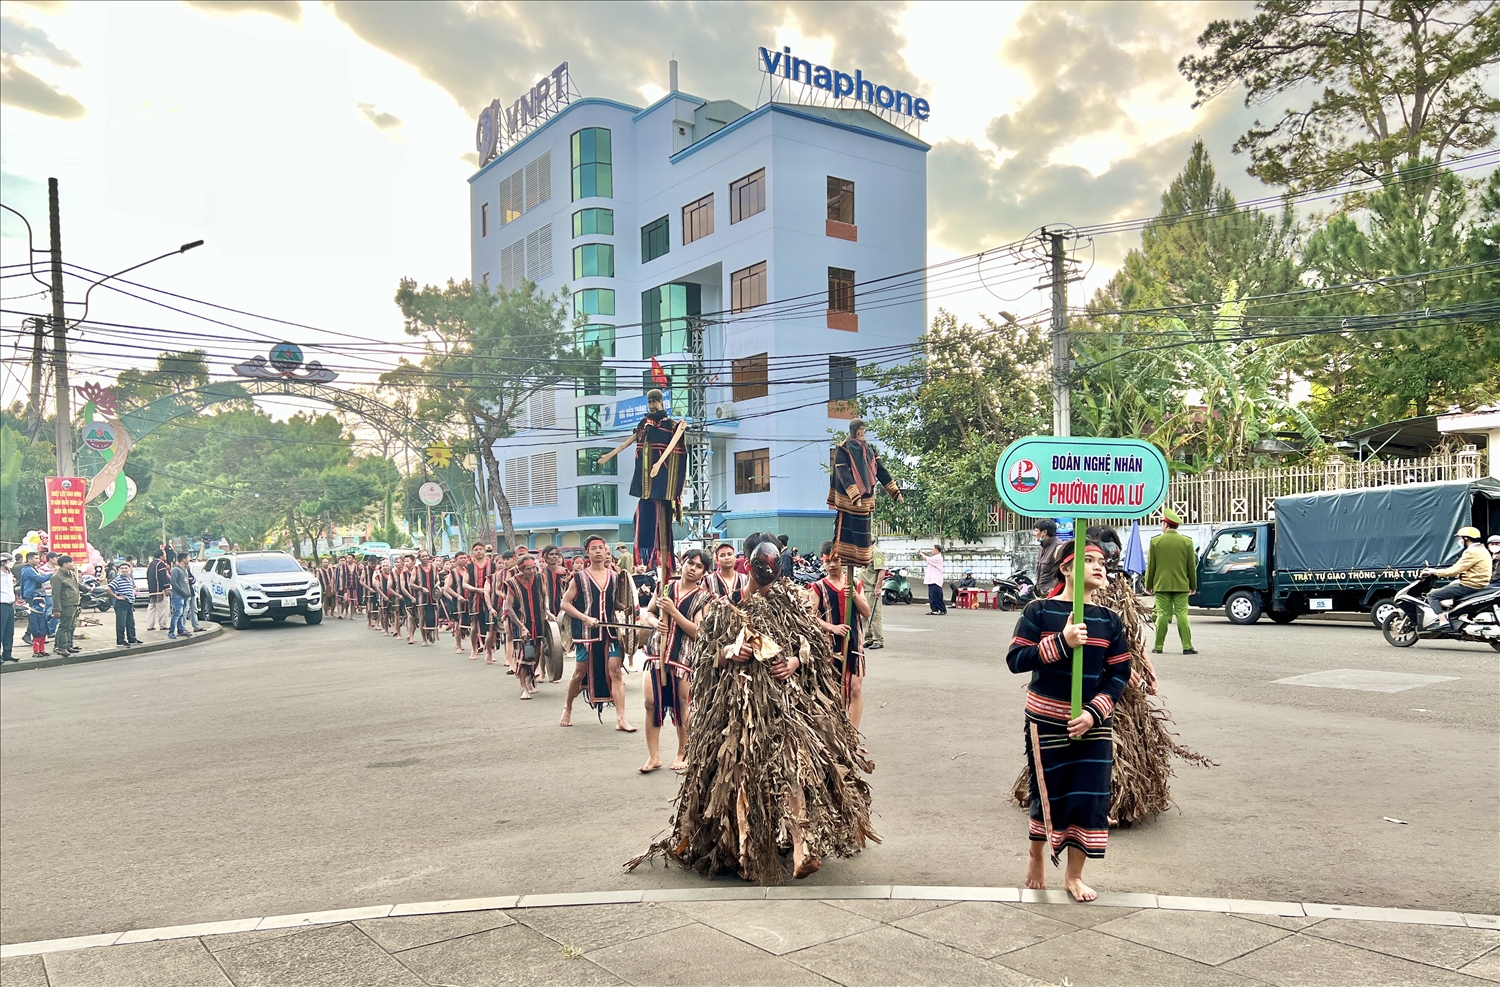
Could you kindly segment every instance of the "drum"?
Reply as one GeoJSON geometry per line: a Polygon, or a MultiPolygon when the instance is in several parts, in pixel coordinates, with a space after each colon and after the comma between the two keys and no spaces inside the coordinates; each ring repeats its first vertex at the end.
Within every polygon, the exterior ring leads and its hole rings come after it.
{"type": "Polygon", "coordinates": [[[564,666],[564,648],[561,630],[556,619],[548,619],[546,623],[545,646],[545,667],[546,677],[551,681],[556,682],[562,678],[564,666]]]}

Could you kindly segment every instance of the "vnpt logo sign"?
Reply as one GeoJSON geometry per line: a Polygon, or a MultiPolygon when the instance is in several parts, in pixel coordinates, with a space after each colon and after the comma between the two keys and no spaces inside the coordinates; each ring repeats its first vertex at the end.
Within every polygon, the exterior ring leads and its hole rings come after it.
{"type": "Polygon", "coordinates": [[[767,74],[827,91],[836,99],[848,98],[899,114],[925,121],[930,118],[930,103],[926,100],[884,85],[877,85],[862,76],[862,70],[856,70],[853,75],[792,56],[789,46],[776,53],[761,46],[759,53],[761,70],[767,74]]]}

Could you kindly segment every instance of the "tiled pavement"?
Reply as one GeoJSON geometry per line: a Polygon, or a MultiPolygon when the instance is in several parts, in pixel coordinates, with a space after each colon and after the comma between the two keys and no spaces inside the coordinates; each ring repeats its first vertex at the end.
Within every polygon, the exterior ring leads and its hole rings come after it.
{"type": "Polygon", "coordinates": [[[387,985],[841,984],[1104,985],[1444,985],[1500,983],[1500,918],[1482,915],[1146,895],[1107,895],[1091,905],[1070,904],[1061,893],[994,888],[865,888],[728,886],[670,891],[528,896],[362,908],[0,947],[0,984],[4,987],[252,987],[387,985]]]}

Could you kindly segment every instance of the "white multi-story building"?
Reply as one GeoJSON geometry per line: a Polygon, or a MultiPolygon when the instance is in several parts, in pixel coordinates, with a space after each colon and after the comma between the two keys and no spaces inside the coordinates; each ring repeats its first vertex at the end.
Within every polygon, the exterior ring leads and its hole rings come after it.
{"type": "Polygon", "coordinates": [[[495,287],[513,288],[527,278],[549,294],[567,285],[573,310],[589,323],[580,335],[604,353],[601,376],[532,399],[525,430],[497,447],[516,528],[533,544],[577,545],[591,532],[626,541],[633,533],[635,502],[629,495],[633,454],[599,467],[599,455],[618,444],[643,411],[653,356],[669,376],[676,416],[687,414],[688,326],[703,324],[713,524],[722,536],[736,539],[757,530],[785,533],[806,552],[832,535],[832,512],[825,507],[831,435],[849,418],[861,366],[919,338],[925,322],[926,144],[867,110],[770,102],[755,109],[674,92],[644,109],[597,97],[575,99],[471,177],[472,278],[495,287]]]}

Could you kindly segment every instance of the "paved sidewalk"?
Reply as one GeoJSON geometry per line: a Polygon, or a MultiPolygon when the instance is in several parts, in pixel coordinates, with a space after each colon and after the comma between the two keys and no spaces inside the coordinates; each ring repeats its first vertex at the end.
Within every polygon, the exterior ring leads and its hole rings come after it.
{"type": "Polygon", "coordinates": [[[212,923],[0,947],[0,982],[4,987],[329,985],[446,985],[783,984],[1162,985],[1478,985],[1500,982],[1500,917],[1445,912],[1130,894],[1102,895],[1098,904],[1074,905],[1062,891],[1024,892],[1008,888],[728,886],[714,888],[528,896],[373,907],[212,923]]]}
{"type": "MultiPolygon", "coordinates": [[[[5,673],[105,660],[126,656],[148,654],[218,639],[224,631],[223,626],[211,621],[202,623],[202,631],[176,640],[169,639],[165,631],[138,630],[143,644],[129,647],[120,647],[113,644],[114,618],[109,614],[103,614],[100,626],[88,625],[81,628],[88,636],[74,642],[84,649],[81,653],[68,656],[52,655],[46,658],[31,658],[30,645],[21,641],[18,628],[13,654],[22,660],[15,662],[0,663],[0,671],[5,673]]],[[[143,620],[143,614],[137,613],[137,620],[143,620]]]]}

